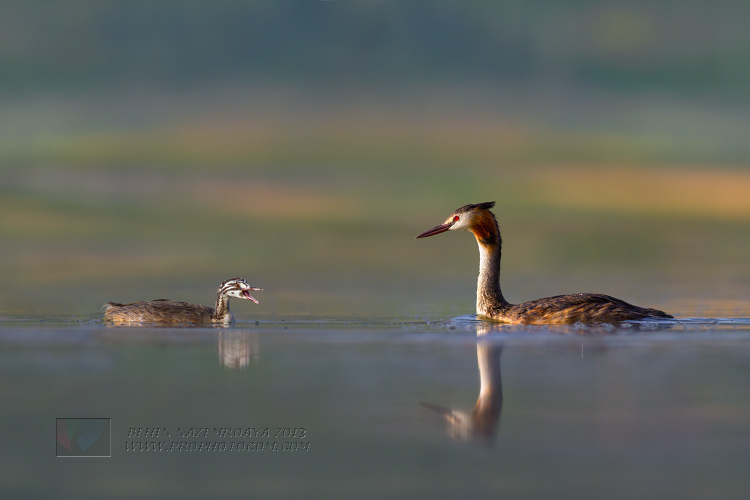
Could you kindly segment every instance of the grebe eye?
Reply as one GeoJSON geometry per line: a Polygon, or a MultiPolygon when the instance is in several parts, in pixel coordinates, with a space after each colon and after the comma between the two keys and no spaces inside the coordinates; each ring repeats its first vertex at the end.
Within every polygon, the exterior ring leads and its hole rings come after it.
{"type": "Polygon", "coordinates": [[[459,220],[459,216],[455,215],[453,218],[453,221],[454,223],[458,221],[459,220]]]}

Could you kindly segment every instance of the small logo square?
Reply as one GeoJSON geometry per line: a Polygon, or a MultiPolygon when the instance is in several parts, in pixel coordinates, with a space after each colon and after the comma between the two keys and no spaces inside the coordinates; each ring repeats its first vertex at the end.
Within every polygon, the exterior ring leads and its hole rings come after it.
{"type": "Polygon", "coordinates": [[[56,457],[111,457],[111,418],[56,418],[56,457]]]}

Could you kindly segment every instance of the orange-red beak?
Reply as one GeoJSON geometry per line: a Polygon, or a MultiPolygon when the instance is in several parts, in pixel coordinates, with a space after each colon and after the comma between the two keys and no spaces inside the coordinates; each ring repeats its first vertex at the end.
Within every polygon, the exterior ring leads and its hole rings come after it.
{"type": "Polygon", "coordinates": [[[255,298],[249,294],[248,290],[262,290],[262,288],[251,287],[248,289],[243,289],[242,292],[244,298],[252,301],[259,305],[261,305],[261,303],[255,298]]]}
{"type": "Polygon", "coordinates": [[[451,228],[452,224],[447,222],[446,224],[442,224],[435,227],[422,233],[416,237],[417,239],[426,237],[442,233],[447,231],[451,228]]]}

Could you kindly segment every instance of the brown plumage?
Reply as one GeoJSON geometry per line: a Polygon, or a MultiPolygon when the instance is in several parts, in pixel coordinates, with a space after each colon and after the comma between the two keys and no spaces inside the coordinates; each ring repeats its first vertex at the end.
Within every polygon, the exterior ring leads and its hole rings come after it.
{"type": "Polygon", "coordinates": [[[162,299],[124,304],[109,302],[104,305],[105,311],[104,320],[108,322],[129,324],[140,323],[150,323],[174,325],[187,324],[191,325],[212,324],[228,324],[233,322],[234,318],[229,308],[229,298],[233,297],[250,300],[256,303],[261,304],[249,294],[249,290],[263,290],[251,286],[242,278],[237,277],[226,280],[220,284],[217,294],[216,308],[166,299],[162,299]]]}
{"type": "Polygon", "coordinates": [[[494,205],[494,201],[463,206],[456,210],[444,223],[417,236],[421,238],[452,230],[472,231],[478,243],[480,254],[480,267],[477,290],[477,314],[502,322],[522,324],[576,324],[619,323],[625,321],[674,318],[672,316],[659,310],[639,307],[613,297],[601,294],[585,293],[549,297],[514,305],[506,301],[502,294],[499,283],[502,240],[496,218],[490,210],[494,205]]]}

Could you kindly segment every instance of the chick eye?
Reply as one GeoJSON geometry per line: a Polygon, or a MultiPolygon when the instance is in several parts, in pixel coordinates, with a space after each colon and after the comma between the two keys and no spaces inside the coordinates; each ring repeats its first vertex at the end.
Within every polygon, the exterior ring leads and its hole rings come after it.
{"type": "Polygon", "coordinates": [[[454,223],[458,221],[459,220],[459,216],[455,215],[453,218],[453,221],[454,223]]]}

